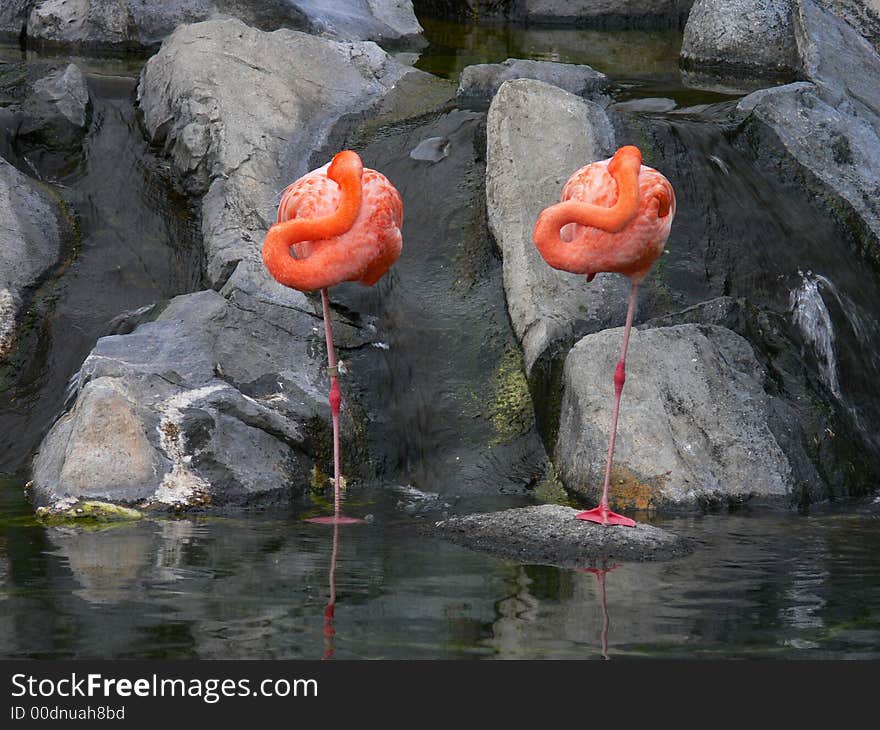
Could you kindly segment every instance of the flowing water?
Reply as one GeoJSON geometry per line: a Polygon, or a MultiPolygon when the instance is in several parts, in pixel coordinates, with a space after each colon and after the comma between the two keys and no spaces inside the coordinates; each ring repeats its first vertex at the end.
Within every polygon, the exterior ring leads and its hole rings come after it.
{"type": "MultiPolygon", "coordinates": [[[[383,341],[340,353],[357,375],[355,395],[370,419],[369,444],[380,479],[351,487],[351,507],[369,522],[336,530],[301,522],[302,512],[154,519],[99,529],[42,526],[23,494],[27,462],[65,397],[65,385],[93,343],[121,312],[197,287],[192,249],[193,223],[140,134],[131,97],[132,79],[89,76],[96,107],[82,165],[56,182],[78,218],[81,240],[67,262],[33,297],[33,331],[18,367],[0,383],[0,596],[0,657],[286,658],[588,658],[657,657],[880,658],[880,501],[868,499],[800,514],[757,509],[651,521],[697,541],[694,555],[671,563],[618,565],[603,573],[519,564],[474,553],[434,538],[424,527],[447,514],[536,503],[546,468],[504,303],[499,257],[485,229],[483,110],[449,108],[410,121],[352,133],[349,142],[399,187],[406,205],[405,254],[377,287],[338,286],[330,296],[340,311],[375,321],[383,341]],[[324,618],[331,595],[336,601],[332,626],[324,618]]],[[[618,125],[619,140],[640,143],[677,188],[680,211],[666,256],[643,303],[640,319],[662,316],[720,294],[747,299],[783,322],[797,362],[827,388],[863,434],[878,422],[876,277],[857,260],[841,254],[841,233],[794,191],[768,179],[732,141],[722,118],[729,96],[686,86],[676,68],[679,34],[470,28],[426,21],[429,43],[417,65],[452,80],[464,65],[520,56],[589,63],[613,77],[615,101],[662,95],[682,106],[722,102],[706,112],[631,115],[618,125]]]]}

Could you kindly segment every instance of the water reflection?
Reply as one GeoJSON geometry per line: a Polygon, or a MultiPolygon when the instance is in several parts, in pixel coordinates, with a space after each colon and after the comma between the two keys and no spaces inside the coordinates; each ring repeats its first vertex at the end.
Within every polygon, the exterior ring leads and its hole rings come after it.
{"type": "Polygon", "coordinates": [[[328,581],[329,583],[329,599],[327,604],[324,609],[324,640],[325,642],[323,658],[325,660],[332,659],[335,650],[334,641],[336,632],[333,622],[335,613],[336,593],[336,565],[338,552],[339,538],[339,525],[334,523],[333,530],[333,538],[328,581]]]}
{"type": "Polygon", "coordinates": [[[815,517],[726,515],[669,520],[663,526],[697,540],[695,554],[673,563],[602,565],[590,572],[508,563],[438,541],[393,506],[375,505],[376,523],[339,533],[297,522],[297,517],[144,521],[108,529],[45,527],[24,516],[0,521],[0,657],[85,658],[504,658],[739,657],[880,658],[880,504],[860,514],[829,514],[815,517]],[[339,596],[345,597],[344,643],[337,641],[339,596]]]}
{"type": "Polygon", "coordinates": [[[620,567],[618,564],[613,564],[609,567],[605,564],[600,568],[587,568],[586,571],[595,575],[597,580],[600,592],[600,603],[602,614],[602,626],[600,636],[601,655],[604,660],[609,660],[608,651],[608,632],[610,621],[607,605],[606,586],[606,575],[610,572],[620,567]]]}

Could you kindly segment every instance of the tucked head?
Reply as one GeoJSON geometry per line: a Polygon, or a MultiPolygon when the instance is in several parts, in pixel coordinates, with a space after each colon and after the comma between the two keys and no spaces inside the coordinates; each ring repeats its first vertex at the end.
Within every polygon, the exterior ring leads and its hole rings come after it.
{"type": "Polygon", "coordinates": [[[353,176],[358,178],[362,175],[363,169],[363,164],[361,159],[356,152],[349,150],[345,150],[336,154],[330,164],[327,170],[327,176],[338,183],[344,177],[353,176]]]}
{"type": "Polygon", "coordinates": [[[642,162],[642,156],[640,150],[636,147],[632,145],[628,145],[619,148],[613,156],[608,165],[608,170],[610,174],[616,177],[618,172],[622,172],[624,169],[629,168],[638,171],[642,162]]]}

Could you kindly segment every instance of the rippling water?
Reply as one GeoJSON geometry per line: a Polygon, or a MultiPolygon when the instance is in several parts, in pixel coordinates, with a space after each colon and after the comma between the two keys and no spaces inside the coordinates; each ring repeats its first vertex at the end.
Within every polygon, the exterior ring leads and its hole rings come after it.
{"type": "MultiPolygon", "coordinates": [[[[285,516],[145,521],[96,531],[37,526],[21,501],[10,504],[10,484],[4,486],[6,518],[0,524],[0,657],[322,658],[327,653],[336,658],[600,658],[603,615],[598,581],[592,573],[499,561],[435,539],[419,528],[431,519],[407,516],[407,498],[386,487],[359,492],[362,513],[374,515],[370,524],[340,528],[335,580],[335,636],[325,635],[324,609],[328,601],[332,530],[285,516]]],[[[854,510],[805,517],[785,514],[716,515],[668,520],[659,524],[698,541],[693,556],[670,563],[620,565],[606,575],[608,658],[880,658],[880,505],[854,510]]]]}

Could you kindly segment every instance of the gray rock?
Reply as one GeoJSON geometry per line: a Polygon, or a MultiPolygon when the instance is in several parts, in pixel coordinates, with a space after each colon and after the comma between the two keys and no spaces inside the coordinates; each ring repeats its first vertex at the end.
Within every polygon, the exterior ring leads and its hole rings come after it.
{"type": "MultiPolygon", "coordinates": [[[[801,496],[788,459],[770,428],[771,402],[764,389],[764,375],[747,340],[722,327],[687,325],[633,331],[627,361],[627,380],[622,401],[610,495],[611,502],[619,509],[697,508],[717,504],[736,504],[751,499],[788,505],[801,496]]],[[[612,375],[618,359],[623,330],[618,328],[587,336],[571,350],[565,362],[563,398],[554,464],[566,487],[597,500],[601,493],[610,424],[613,388],[612,375]]]]}
{"type": "MultiPolygon", "coordinates": [[[[48,107],[56,115],[61,117],[74,127],[83,130],[86,126],[90,100],[89,92],[83,72],[75,64],[71,63],[65,67],[51,73],[35,82],[32,96],[29,102],[34,106],[38,105],[48,107]]],[[[24,107],[28,110],[28,104],[24,107]]]]}
{"type": "Polygon", "coordinates": [[[575,519],[578,510],[563,506],[545,505],[457,517],[437,523],[436,528],[443,537],[457,544],[521,563],[557,565],[564,567],[583,568],[610,560],[629,561],[667,560],[689,554],[693,548],[689,541],[665,530],[640,522],[635,528],[609,527],[575,519]]]}
{"type": "Polygon", "coordinates": [[[816,0],[818,4],[844,20],[864,37],[871,42],[876,49],[880,50],[880,0],[816,0]]]}
{"type": "Polygon", "coordinates": [[[57,261],[61,252],[61,229],[58,218],[57,205],[41,187],[4,160],[0,158],[0,233],[0,361],[8,353],[13,344],[16,324],[25,295],[57,261]]]}
{"type": "Polygon", "coordinates": [[[308,354],[316,320],[304,296],[300,294],[302,310],[268,304],[250,292],[234,289],[226,296],[210,291],[176,297],[154,322],[142,324],[129,335],[102,337],[81,367],[77,382],[77,399],[72,409],[58,420],[42,444],[33,468],[33,496],[36,504],[58,508],[71,500],[92,499],[149,505],[174,505],[250,503],[256,498],[283,500],[299,495],[307,483],[313,458],[307,447],[308,422],[320,413],[327,397],[321,391],[321,365],[308,354]]]}
{"type": "Polygon", "coordinates": [[[32,0],[5,0],[0,6],[0,40],[7,42],[16,42],[22,37],[26,24],[32,0]]]}
{"type": "Polygon", "coordinates": [[[736,68],[753,72],[759,71],[772,73],[791,72],[798,68],[799,62],[793,24],[791,0],[736,0],[725,2],[714,0],[696,0],[688,18],[682,43],[681,56],[689,65],[704,68],[736,68]]]}
{"type": "Polygon", "coordinates": [[[803,82],[756,92],[740,101],[738,111],[748,114],[740,132],[739,144],[750,148],[764,167],[807,188],[826,209],[854,232],[870,260],[880,263],[880,88],[876,81],[880,76],[880,57],[867,40],[844,21],[808,0],[800,0],[795,26],[805,74],[812,83],[803,82]]]}
{"type": "MultiPolygon", "coordinates": [[[[255,4],[244,0],[172,0],[168,2],[152,2],[148,0],[36,0],[27,18],[27,36],[31,42],[95,50],[132,50],[155,47],[179,25],[223,17],[234,17],[263,30],[294,28],[342,40],[393,40],[420,34],[422,30],[413,12],[411,0],[352,0],[348,2],[316,2],[312,0],[272,0],[255,4]]],[[[23,11],[15,5],[6,12],[9,17],[0,16],[1,28],[21,28],[23,11]]]]}
{"type": "Polygon", "coordinates": [[[418,73],[395,62],[373,43],[340,43],[285,29],[266,34],[235,20],[216,20],[178,28],[145,66],[137,93],[149,137],[166,152],[189,192],[202,198],[202,227],[205,243],[206,273],[209,284],[219,288],[241,259],[259,260],[259,246],[273,217],[279,194],[287,184],[307,171],[307,151],[319,147],[332,125],[341,115],[361,110],[379,98],[407,73],[418,73]]]}
{"type": "Polygon", "coordinates": [[[489,226],[502,252],[504,286],[514,331],[522,346],[527,376],[541,357],[555,346],[619,322],[625,313],[626,287],[620,276],[599,275],[590,285],[580,276],[554,270],[545,263],[532,242],[532,231],[538,215],[546,206],[557,203],[564,183],[575,170],[590,162],[610,156],[614,147],[614,138],[609,119],[598,105],[537,80],[513,80],[504,83],[490,106],[487,123],[487,201],[489,226]]]}
{"type": "Polygon", "coordinates": [[[465,67],[461,72],[458,89],[458,96],[487,100],[491,99],[505,81],[524,78],[539,80],[578,95],[590,95],[604,88],[607,84],[607,77],[589,66],[543,61],[510,58],[503,62],[496,64],[478,64],[465,67]]]}

